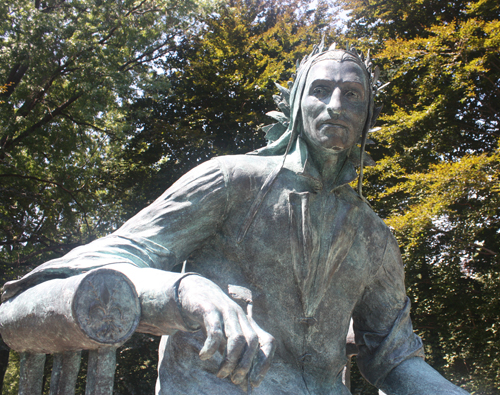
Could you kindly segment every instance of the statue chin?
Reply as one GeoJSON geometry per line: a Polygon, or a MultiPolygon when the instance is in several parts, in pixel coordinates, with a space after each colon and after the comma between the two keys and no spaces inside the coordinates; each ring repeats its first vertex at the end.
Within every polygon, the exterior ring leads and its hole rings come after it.
{"type": "Polygon", "coordinates": [[[346,151],[354,145],[355,141],[351,137],[347,129],[343,126],[331,125],[323,125],[320,130],[316,132],[316,135],[309,135],[305,131],[302,135],[308,146],[312,151],[312,156],[323,155],[326,153],[336,155],[346,151]]]}
{"type": "Polygon", "coordinates": [[[335,141],[329,140],[325,140],[320,143],[314,144],[308,143],[308,147],[312,150],[311,155],[316,161],[319,160],[328,158],[328,156],[334,156],[338,157],[347,152],[352,146],[345,144],[337,139],[333,140],[335,141]]]}

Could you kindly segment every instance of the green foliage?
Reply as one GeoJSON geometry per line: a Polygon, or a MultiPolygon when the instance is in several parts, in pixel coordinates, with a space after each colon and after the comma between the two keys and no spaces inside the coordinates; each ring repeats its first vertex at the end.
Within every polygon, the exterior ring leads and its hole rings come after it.
{"type": "Polygon", "coordinates": [[[154,91],[145,89],[143,98],[138,100],[131,106],[130,121],[134,135],[127,144],[124,155],[127,161],[158,167],[159,173],[148,179],[143,167],[143,182],[133,185],[134,196],[143,196],[146,202],[159,195],[165,188],[191,168],[213,156],[248,152],[265,145],[264,134],[258,127],[271,121],[264,113],[275,108],[272,97],[276,92],[275,81],[285,82],[290,79],[297,59],[309,52],[311,43],[319,41],[321,29],[332,24],[336,15],[330,12],[326,3],[322,3],[313,11],[307,11],[309,1],[299,0],[280,1],[274,0],[256,0],[238,1],[234,0],[201,19],[196,34],[183,36],[169,55],[157,66],[166,72],[157,79],[169,82],[171,90],[163,96],[154,91]]]}
{"type": "Polygon", "coordinates": [[[408,292],[413,303],[414,325],[426,343],[427,358],[433,366],[470,391],[479,394],[497,394],[500,387],[499,365],[500,335],[497,328],[500,317],[500,223],[498,214],[500,185],[499,117],[500,111],[500,27],[498,3],[488,0],[439,2],[416,0],[407,2],[359,1],[344,1],[353,10],[348,39],[358,41],[361,48],[376,47],[376,62],[383,65],[382,79],[392,82],[381,99],[385,106],[380,122],[381,129],[371,136],[378,144],[368,149],[378,162],[377,166],[367,171],[365,190],[377,212],[386,218],[399,240],[406,265],[408,292]]]}
{"type": "Polygon", "coordinates": [[[130,166],[117,156],[126,141],[125,115],[126,105],[137,96],[139,87],[154,84],[155,73],[151,67],[153,61],[169,51],[178,36],[192,23],[190,15],[196,8],[196,1],[158,0],[135,1],[101,0],[80,0],[68,2],[61,0],[21,0],[13,2],[2,2],[0,9],[1,50],[0,57],[0,179],[0,279],[7,280],[48,259],[59,256],[74,247],[104,234],[117,227],[125,219],[119,200],[129,192],[118,183],[130,166]]]}
{"type": "MultiPolygon", "coordinates": [[[[208,12],[192,13],[196,8],[194,1],[156,0],[136,1],[94,0],[61,1],[21,0],[12,4],[0,4],[0,26],[3,41],[0,56],[0,180],[0,279],[10,280],[49,259],[60,256],[76,246],[110,232],[155,198],[191,167],[215,155],[246,152],[266,144],[259,126],[270,121],[264,114],[273,108],[274,81],[285,81],[291,78],[296,60],[310,51],[310,44],[318,41],[321,31],[332,24],[335,17],[330,4],[320,1],[314,11],[309,10],[309,0],[237,0],[218,4],[208,12]]],[[[126,394],[149,394],[153,392],[156,376],[157,338],[137,334],[118,351],[114,392],[126,394]]],[[[6,381],[7,393],[15,393],[19,368],[14,357],[6,381]]],[[[84,393],[86,360],[84,356],[76,393],[84,393]]],[[[48,391],[48,376],[43,391],[48,391]]]]}
{"type": "Polygon", "coordinates": [[[114,395],[149,395],[155,393],[155,388],[157,372],[159,337],[143,334],[135,333],[127,343],[118,350],[117,359],[117,367],[115,375],[114,395]]]}
{"type": "Polygon", "coordinates": [[[8,367],[4,377],[2,391],[2,395],[15,395],[19,393],[19,369],[20,361],[19,354],[11,350],[10,354],[8,367]]]}

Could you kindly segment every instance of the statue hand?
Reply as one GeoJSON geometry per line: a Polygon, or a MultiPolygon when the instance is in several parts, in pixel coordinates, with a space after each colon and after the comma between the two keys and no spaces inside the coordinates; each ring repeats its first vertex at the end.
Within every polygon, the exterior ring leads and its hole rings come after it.
{"type": "Polygon", "coordinates": [[[228,297],[219,287],[209,280],[198,276],[190,276],[183,279],[179,286],[179,299],[184,316],[193,323],[200,325],[207,337],[203,347],[199,354],[201,359],[209,359],[218,350],[223,350],[224,357],[217,374],[218,378],[224,378],[230,375],[233,383],[238,385],[243,383],[251,370],[249,379],[252,386],[258,386],[269,368],[275,348],[275,342],[273,337],[258,326],[252,318],[247,316],[240,306],[228,297]]]}

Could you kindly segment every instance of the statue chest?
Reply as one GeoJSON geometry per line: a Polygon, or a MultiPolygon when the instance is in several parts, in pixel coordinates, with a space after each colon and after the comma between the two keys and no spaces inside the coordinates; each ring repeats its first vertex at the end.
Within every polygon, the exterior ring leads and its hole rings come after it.
{"type": "Polygon", "coordinates": [[[345,340],[352,311],[361,296],[369,275],[369,257],[358,236],[362,216],[357,205],[352,204],[340,193],[316,194],[307,191],[282,188],[271,192],[255,217],[244,239],[238,244],[237,234],[248,208],[245,204],[232,212],[220,233],[195,254],[191,270],[198,271],[214,281],[226,291],[231,284],[244,287],[252,291],[255,319],[265,329],[283,341],[284,349],[292,351],[294,360],[303,356],[305,363],[313,353],[316,359],[332,359],[332,354],[345,356],[345,340]],[[324,341],[329,343],[329,351],[325,350],[324,341]]]}

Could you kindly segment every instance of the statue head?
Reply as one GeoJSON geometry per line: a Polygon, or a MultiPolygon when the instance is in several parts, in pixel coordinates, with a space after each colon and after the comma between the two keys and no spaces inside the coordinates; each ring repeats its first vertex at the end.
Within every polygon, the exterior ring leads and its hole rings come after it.
{"type": "Polygon", "coordinates": [[[369,88],[369,75],[364,65],[359,59],[348,52],[339,50],[331,50],[322,53],[313,61],[307,75],[300,102],[300,116],[303,124],[299,126],[299,132],[313,150],[333,154],[348,150],[360,141],[368,116],[370,95],[369,88]]]}
{"type": "MultiPolygon", "coordinates": [[[[278,123],[264,127],[269,144],[257,153],[263,155],[279,155],[287,151],[288,143],[293,142],[298,135],[303,135],[303,122],[302,99],[307,96],[306,85],[311,80],[311,75],[323,62],[336,63],[340,73],[346,73],[358,67],[365,79],[365,94],[367,110],[364,124],[359,138],[354,145],[350,158],[355,165],[360,165],[360,151],[355,148],[357,143],[363,145],[363,141],[366,137],[370,128],[374,125],[381,108],[374,108],[374,98],[377,92],[387,85],[377,86],[379,71],[378,67],[373,67],[369,52],[366,57],[353,47],[343,50],[337,49],[335,43],[324,51],[324,40],[314,47],[312,52],[297,64],[297,69],[294,81],[288,83],[288,89],[276,84],[280,92],[279,96],[275,94],[274,99],[280,111],[272,111],[266,114],[279,121],[278,123]]],[[[367,157],[364,162],[371,165],[372,160],[367,157]]]]}
{"type": "MultiPolygon", "coordinates": [[[[374,107],[374,96],[388,84],[378,86],[379,69],[372,64],[369,51],[366,57],[354,48],[349,46],[344,50],[337,49],[335,43],[324,51],[324,40],[320,44],[315,46],[310,54],[297,64],[297,71],[293,82],[288,82],[288,89],[276,83],[281,95],[274,95],[274,99],[280,111],[272,111],[266,114],[279,121],[277,123],[264,127],[269,144],[255,153],[259,155],[286,155],[299,134],[310,141],[307,143],[311,146],[323,139],[323,148],[330,144],[330,149],[337,151],[346,151],[346,160],[359,168],[358,193],[362,197],[361,188],[363,177],[363,166],[371,166],[376,163],[364,151],[368,133],[374,125],[382,107],[374,107]],[[312,112],[310,107],[303,109],[309,95],[307,88],[314,78],[314,74],[319,73],[319,69],[323,69],[320,73],[337,73],[336,79],[338,83],[347,74],[359,79],[360,84],[364,85],[363,98],[365,109],[353,112],[354,119],[346,120],[344,124],[337,127],[325,125],[324,133],[313,127],[312,112]],[[344,140],[341,144],[333,142],[335,134],[338,141],[342,133],[341,126],[345,126],[344,140]]],[[[335,110],[330,107],[330,111],[335,118],[335,110]]],[[[349,107],[345,100],[344,112],[349,107]]]]}
{"type": "Polygon", "coordinates": [[[333,45],[324,52],[324,41],[315,46],[311,54],[307,56],[298,64],[295,80],[288,83],[288,89],[276,83],[281,95],[273,97],[280,111],[272,111],[266,114],[279,121],[264,128],[269,145],[253,153],[264,156],[283,155],[283,159],[276,169],[269,175],[256,198],[238,235],[238,243],[244,238],[261,204],[284,165],[287,154],[299,135],[303,137],[311,149],[329,150],[333,153],[344,152],[344,164],[349,162],[360,167],[358,182],[358,193],[363,200],[362,192],[363,166],[376,164],[364,151],[368,132],[374,125],[382,107],[374,108],[374,97],[376,92],[387,85],[377,86],[379,71],[378,67],[372,68],[369,52],[366,58],[354,48],[339,50],[333,45]]]}

